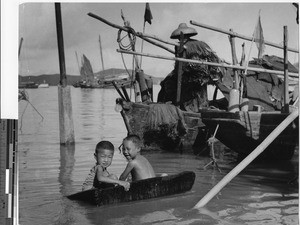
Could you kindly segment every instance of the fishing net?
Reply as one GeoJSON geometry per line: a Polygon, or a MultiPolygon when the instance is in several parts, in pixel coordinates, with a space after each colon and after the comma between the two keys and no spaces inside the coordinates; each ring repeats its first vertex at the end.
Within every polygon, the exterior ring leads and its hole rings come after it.
{"type": "Polygon", "coordinates": [[[159,134],[161,139],[163,136],[176,140],[183,137],[187,132],[187,127],[185,123],[182,111],[177,107],[173,105],[169,104],[149,104],[150,108],[149,110],[145,128],[146,131],[152,131],[154,136],[155,134],[153,133],[159,134]]]}
{"type": "MultiPolygon", "coordinates": [[[[208,106],[208,102],[207,95],[203,95],[203,90],[206,89],[206,85],[209,83],[213,83],[213,81],[221,79],[223,75],[220,69],[217,67],[205,65],[189,62],[183,62],[182,65],[181,95],[180,98],[181,108],[188,111],[198,112],[202,108],[208,106]],[[199,99],[201,95],[203,98],[199,99]],[[188,105],[193,104],[191,107],[188,105]]],[[[219,58],[205,42],[190,39],[186,44],[185,42],[186,50],[186,58],[189,59],[206,61],[211,62],[220,62],[219,58]]],[[[158,96],[158,102],[166,102],[170,101],[176,104],[177,82],[177,74],[179,62],[175,62],[175,66],[173,71],[161,82],[161,90],[158,96]]]]}
{"type": "MultiPolygon", "coordinates": [[[[218,67],[205,65],[190,62],[188,63],[183,63],[183,71],[184,75],[182,77],[182,82],[185,83],[194,82],[198,83],[202,85],[209,82],[211,78],[212,79],[221,78],[222,74],[218,67]]],[[[186,57],[187,59],[207,61],[208,62],[219,62],[219,58],[205,42],[195,40],[191,39],[185,44],[186,48],[186,57]]],[[[175,68],[177,68],[178,62],[176,62],[175,68]]]]}

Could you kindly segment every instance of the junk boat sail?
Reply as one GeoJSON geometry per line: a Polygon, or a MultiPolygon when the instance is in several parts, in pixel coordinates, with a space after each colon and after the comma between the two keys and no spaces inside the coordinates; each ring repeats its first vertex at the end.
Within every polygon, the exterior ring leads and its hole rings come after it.
{"type": "Polygon", "coordinates": [[[88,58],[83,54],[81,60],[81,67],[79,64],[78,59],[77,52],[75,53],[80,73],[82,79],[79,81],[73,84],[74,87],[89,88],[114,88],[113,81],[114,81],[117,86],[119,86],[130,87],[132,82],[128,74],[122,74],[114,75],[114,69],[104,70],[104,63],[102,51],[101,41],[100,34],[99,36],[100,52],[101,56],[102,66],[102,71],[100,72],[96,74],[94,73],[90,62],[88,58]],[[104,75],[104,77],[99,75],[102,72],[104,75]],[[111,72],[111,74],[107,74],[107,72],[111,72]]]}

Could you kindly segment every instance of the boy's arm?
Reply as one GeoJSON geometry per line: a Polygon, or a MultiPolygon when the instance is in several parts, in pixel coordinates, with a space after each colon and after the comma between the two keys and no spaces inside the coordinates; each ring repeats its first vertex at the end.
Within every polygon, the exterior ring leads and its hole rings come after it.
{"type": "Polygon", "coordinates": [[[94,179],[96,171],[96,166],[94,166],[90,171],[90,172],[87,177],[83,183],[82,187],[82,191],[89,189],[91,189],[93,186],[94,179]]]}
{"type": "Polygon", "coordinates": [[[97,171],[96,174],[98,181],[108,183],[117,184],[122,186],[126,189],[124,190],[129,190],[130,185],[129,182],[127,182],[115,179],[109,177],[103,176],[103,171],[101,167],[99,167],[101,166],[97,167],[97,171]]]}
{"type": "Polygon", "coordinates": [[[125,181],[128,176],[134,167],[134,165],[133,161],[130,161],[127,165],[125,169],[121,175],[119,179],[120,180],[121,180],[125,181]]]}

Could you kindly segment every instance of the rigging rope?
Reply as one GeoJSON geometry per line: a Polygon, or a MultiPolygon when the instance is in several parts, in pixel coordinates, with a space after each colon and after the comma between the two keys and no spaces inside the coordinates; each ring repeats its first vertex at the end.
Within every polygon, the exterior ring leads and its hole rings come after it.
{"type": "Polygon", "coordinates": [[[23,100],[27,101],[27,103],[21,115],[21,121],[20,130],[22,134],[22,126],[23,116],[28,106],[29,103],[33,108],[39,115],[42,119],[41,122],[43,122],[44,118],[40,113],[33,105],[29,100],[28,94],[25,90],[24,88],[23,90],[19,90],[19,101],[23,100]]]}
{"type": "Polygon", "coordinates": [[[123,30],[120,29],[118,32],[117,42],[118,42],[120,49],[125,50],[133,50],[135,45],[136,39],[136,33],[134,29],[130,27],[125,27],[129,30],[125,36],[121,38],[121,34],[123,30]],[[129,44],[125,45],[122,42],[122,40],[128,36],[131,35],[129,39],[131,40],[129,44]]]}
{"type": "MultiPolygon", "coordinates": [[[[129,31],[127,33],[124,37],[121,37],[122,31],[124,31],[120,29],[118,32],[117,40],[120,49],[130,51],[136,49],[134,48],[136,41],[136,33],[134,29],[130,27],[126,26],[126,27],[129,31]],[[129,37],[130,43],[126,45],[123,43],[121,42],[127,37],[129,37]],[[129,36],[130,34],[130,38],[129,36]]],[[[132,69],[132,73],[130,73],[126,65],[124,58],[123,53],[121,53],[122,61],[125,69],[129,76],[131,81],[130,90],[130,98],[131,100],[132,91],[131,87],[133,86],[134,70],[132,69]]],[[[133,69],[134,67],[134,59],[133,57],[132,67],[133,69]]]]}

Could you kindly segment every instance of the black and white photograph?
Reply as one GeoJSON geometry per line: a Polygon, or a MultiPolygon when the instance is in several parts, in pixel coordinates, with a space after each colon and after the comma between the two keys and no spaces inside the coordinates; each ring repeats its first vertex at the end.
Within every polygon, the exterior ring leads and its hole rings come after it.
{"type": "Polygon", "coordinates": [[[116,1],[106,2],[100,1],[20,2],[5,0],[1,7],[1,115],[0,193],[1,205],[0,224],[11,225],[139,225],[194,225],[198,224],[241,225],[299,225],[299,22],[298,2],[182,1],[116,1]]]}

